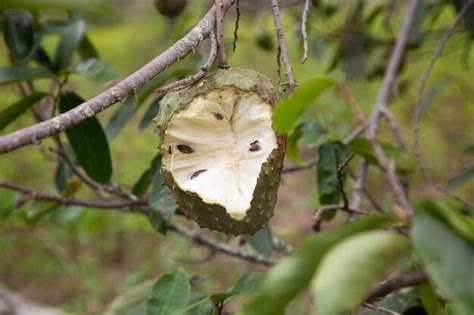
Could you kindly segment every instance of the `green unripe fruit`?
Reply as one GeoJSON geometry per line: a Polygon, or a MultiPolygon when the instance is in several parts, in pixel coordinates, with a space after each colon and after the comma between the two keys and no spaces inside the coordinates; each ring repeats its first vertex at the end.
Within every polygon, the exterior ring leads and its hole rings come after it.
{"type": "Polygon", "coordinates": [[[179,15],[183,12],[186,7],[187,3],[187,0],[154,0],[155,7],[156,7],[159,12],[163,15],[167,17],[175,17],[179,15]]]}
{"type": "Polygon", "coordinates": [[[252,70],[234,69],[220,69],[193,85],[182,90],[168,93],[161,102],[160,111],[156,119],[158,130],[162,163],[161,173],[164,182],[170,189],[171,193],[186,215],[196,221],[200,226],[230,234],[252,234],[265,227],[272,216],[277,197],[286,141],[285,137],[276,133],[272,126],[272,113],[273,107],[279,99],[278,93],[268,78],[252,70]]]}

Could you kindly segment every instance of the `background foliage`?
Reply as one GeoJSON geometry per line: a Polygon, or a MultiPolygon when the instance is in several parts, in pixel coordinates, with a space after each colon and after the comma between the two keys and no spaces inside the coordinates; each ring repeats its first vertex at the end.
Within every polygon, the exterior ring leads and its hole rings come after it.
{"type": "MultiPolygon", "coordinates": [[[[128,212],[58,204],[0,188],[0,284],[35,301],[75,313],[140,314],[279,314],[286,308],[288,314],[342,314],[358,309],[381,280],[424,268],[430,281],[389,295],[375,304],[401,314],[472,314],[474,310],[474,234],[473,209],[458,199],[473,203],[474,104],[472,42],[474,34],[474,7],[470,8],[431,74],[422,101],[423,116],[420,140],[423,158],[430,179],[460,198],[445,194],[422,179],[413,154],[413,119],[419,79],[440,39],[462,7],[462,1],[424,0],[418,8],[406,51],[389,106],[409,147],[406,151],[399,149],[387,123],[383,123],[377,136],[387,156],[395,160],[397,174],[411,178],[410,196],[417,215],[410,224],[397,219],[397,210],[368,139],[361,136],[347,141],[347,135],[359,125],[339,88],[341,81],[349,88],[364,114],[370,113],[407,5],[399,1],[313,1],[308,23],[310,59],[301,65],[302,41],[299,31],[302,4],[285,7],[282,17],[293,68],[300,87],[292,97],[280,103],[275,112],[275,128],[289,134],[286,167],[305,167],[300,171],[284,174],[272,227],[253,236],[235,238],[196,229],[195,224],[175,215],[174,204],[161,184],[153,123],[162,96],[153,92],[160,86],[196,72],[207,57],[208,43],[204,42],[195,52],[148,83],[114,107],[70,129],[58,137],[0,156],[0,179],[67,198],[93,199],[94,193],[55,151],[60,138],[61,153],[80,166],[83,175],[99,185],[117,184],[139,197],[147,198],[148,218],[137,214],[139,206],[128,212]],[[350,220],[352,215],[334,209],[325,213],[318,234],[312,230],[314,210],[343,202],[337,175],[339,164],[355,153],[343,174],[347,194],[352,194],[352,176],[363,158],[371,165],[365,187],[378,203],[377,215],[350,220]],[[271,268],[229,258],[168,231],[170,220],[251,254],[280,261],[271,268]]],[[[159,14],[151,1],[118,1],[107,3],[91,1],[1,1],[0,25],[4,40],[0,44],[0,131],[3,135],[69,109],[111,86],[113,82],[133,72],[185,34],[208,11],[209,1],[193,1],[179,17],[169,18],[159,14]]],[[[243,0],[237,49],[231,53],[234,9],[227,16],[226,42],[231,66],[257,69],[277,82],[276,43],[270,10],[243,0]]],[[[365,198],[360,207],[373,210],[374,204],[365,198]]]]}

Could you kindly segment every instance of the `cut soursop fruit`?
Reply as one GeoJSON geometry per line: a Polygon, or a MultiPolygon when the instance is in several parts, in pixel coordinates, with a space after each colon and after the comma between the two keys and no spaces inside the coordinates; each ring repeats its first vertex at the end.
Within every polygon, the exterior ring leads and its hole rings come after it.
{"type": "Polygon", "coordinates": [[[162,164],[161,172],[164,183],[169,186],[171,193],[185,214],[197,222],[200,226],[230,234],[252,234],[265,227],[272,216],[277,197],[286,140],[284,136],[277,134],[272,127],[272,109],[278,99],[278,94],[268,78],[252,70],[228,69],[220,69],[194,85],[179,91],[168,93],[162,100],[156,121],[158,126],[162,164]]]}

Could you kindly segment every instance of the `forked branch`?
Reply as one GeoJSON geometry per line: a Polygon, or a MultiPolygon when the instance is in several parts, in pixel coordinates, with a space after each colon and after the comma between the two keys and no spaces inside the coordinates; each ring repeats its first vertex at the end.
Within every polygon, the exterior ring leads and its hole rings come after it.
{"type": "MultiPolygon", "coordinates": [[[[5,153],[27,145],[37,144],[43,139],[57,134],[103,111],[112,105],[118,102],[131,93],[143,85],[191,52],[198,44],[208,36],[215,25],[215,6],[209,10],[209,11],[199,23],[186,35],[157,57],[137,71],[107,90],[67,112],[45,121],[0,137],[0,153],[5,153]]],[[[233,4],[233,0],[220,0],[225,12],[233,4]]]]}

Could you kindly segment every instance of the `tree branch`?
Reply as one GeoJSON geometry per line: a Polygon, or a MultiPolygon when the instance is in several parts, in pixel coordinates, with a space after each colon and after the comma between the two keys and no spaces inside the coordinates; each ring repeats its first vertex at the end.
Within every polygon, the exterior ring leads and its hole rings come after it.
{"type": "Polygon", "coordinates": [[[4,182],[0,182],[0,188],[3,188],[21,193],[28,199],[47,201],[55,202],[60,204],[67,205],[75,205],[89,207],[93,208],[108,209],[114,208],[117,209],[125,209],[129,208],[133,206],[138,206],[147,205],[147,201],[141,200],[126,200],[108,199],[88,200],[68,198],[65,198],[40,192],[11,183],[4,182]]]}
{"type": "Polygon", "coordinates": [[[224,35],[224,24],[225,8],[222,0],[214,0],[215,11],[216,19],[215,24],[216,22],[216,31],[217,43],[219,58],[219,63],[218,67],[224,69],[229,68],[227,61],[227,57],[226,53],[224,35]]]}
{"type": "MultiPolygon", "coordinates": [[[[75,205],[101,209],[107,209],[123,211],[135,206],[139,211],[137,213],[144,215],[148,215],[148,201],[143,199],[139,199],[128,197],[131,199],[117,199],[89,200],[65,198],[40,192],[11,183],[0,182],[0,188],[2,188],[18,192],[22,194],[28,199],[49,201],[65,205],[75,205]]],[[[211,249],[225,254],[234,257],[254,263],[268,266],[273,265],[276,260],[259,255],[250,254],[243,250],[211,238],[200,235],[185,227],[178,224],[169,223],[169,230],[185,236],[197,243],[208,247],[211,249]]]]}
{"type": "Polygon", "coordinates": [[[393,292],[395,292],[401,289],[414,286],[427,281],[427,277],[424,271],[421,270],[408,273],[400,276],[391,280],[389,280],[379,285],[374,289],[366,300],[368,302],[372,302],[380,299],[384,297],[393,292]]]}
{"type": "MultiPolygon", "coordinates": [[[[37,144],[43,139],[57,134],[106,109],[116,103],[184,57],[196,47],[203,39],[207,37],[215,25],[215,9],[213,6],[199,23],[186,35],[165,51],[140,69],[111,88],[87,101],[67,112],[45,121],[0,137],[0,153],[5,153],[27,145],[37,144]]],[[[221,0],[225,11],[232,5],[233,0],[221,0]]]]}
{"type": "MultiPolygon", "coordinates": [[[[278,3],[278,0],[270,0],[271,2],[274,23],[277,35],[278,41],[278,53],[277,58],[279,66],[280,64],[280,56],[282,60],[285,67],[285,71],[288,81],[288,85],[289,93],[292,94],[296,87],[296,82],[294,78],[291,65],[289,61],[288,52],[287,48],[280,16],[280,11],[278,3]]],[[[280,74],[280,66],[278,71],[280,74]]]]}
{"type": "Polygon", "coordinates": [[[268,266],[270,266],[276,263],[275,259],[268,258],[261,255],[256,255],[250,254],[240,249],[234,247],[225,243],[220,242],[214,239],[206,237],[202,235],[196,233],[180,225],[174,224],[170,224],[169,229],[177,233],[185,236],[198,244],[204,245],[208,247],[216,250],[229,256],[235,257],[241,259],[251,262],[268,266]]]}
{"type": "Polygon", "coordinates": [[[307,23],[307,19],[310,8],[311,2],[311,0],[305,0],[305,3],[301,19],[301,32],[303,39],[303,50],[304,48],[303,56],[301,62],[302,63],[303,63],[307,60],[308,56],[308,44],[307,23]]]}

